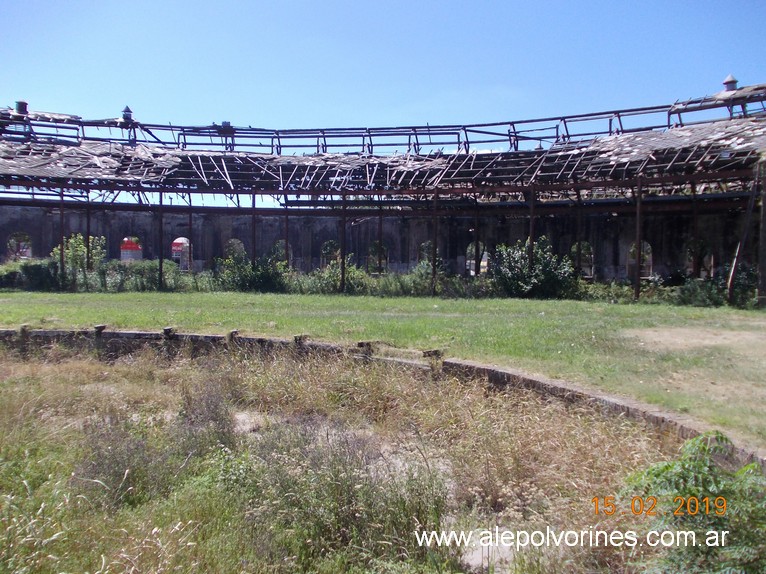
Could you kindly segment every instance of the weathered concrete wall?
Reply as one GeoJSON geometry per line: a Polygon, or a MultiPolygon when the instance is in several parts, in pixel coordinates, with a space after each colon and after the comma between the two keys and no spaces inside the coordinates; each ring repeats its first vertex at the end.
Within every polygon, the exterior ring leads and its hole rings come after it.
{"type": "MultiPolygon", "coordinates": [[[[142,240],[143,258],[172,257],[171,244],[176,237],[187,237],[191,242],[196,269],[212,266],[215,258],[223,256],[227,242],[232,239],[240,240],[248,253],[252,253],[252,216],[210,212],[163,214],[160,244],[160,215],[155,211],[104,211],[93,208],[89,214],[83,209],[66,209],[63,220],[65,236],[77,232],[85,234],[90,220],[90,235],[106,237],[108,258],[120,258],[120,243],[124,237],[135,236],[142,240]]],[[[465,273],[465,260],[473,261],[473,253],[466,252],[476,237],[492,252],[498,244],[510,244],[527,239],[530,225],[528,217],[495,217],[454,216],[439,219],[436,244],[449,272],[465,273]]],[[[595,277],[600,280],[623,279],[629,276],[629,252],[635,239],[635,218],[627,215],[601,214],[584,216],[580,224],[582,240],[590,244],[594,254],[595,277]]],[[[695,234],[694,218],[689,214],[645,215],[643,238],[652,248],[652,272],[664,276],[686,269],[695,234]]],[[[0,207],[0,249],[3,256],[10,237],[19,232],[30,235],[34,256],[47,256],[60,241],[61,233],[59,209],[50,207],[4,207],[0,207]]],[[[417,264],[420,246],[433,238],[433,218],[401,215],[383,218],[382,233],[390,271],[405,271],[417,264]]],[[[291,261],[296,268],[307,271],[321,266],[321,246],[328,240],[340,241],[341,218],[290,215],[287,221],[291,261]]],[[[712,257],[715,266],[732,261],[744,220],[743,213],[699,214],[696,225],[696,236],[704,254],[712,257]]],[[[371,247],[378,238],[379,222],[377,217],[349,218],[345,230],[348,253],[354,253],[354,262],[363,267],[371,264],[367,259],[371,247]]],[[[573,215],[537,217],[534,235],[548,237],[559,254],[569,254],[577,240],[577,218],[573,215]]],[[[257,256],[268,255],[285,237],[286,218],[282,215],[257,215],[255,219],[255,247],[257,256]]],[[[756,263],[758,218],[753,218],[749,241],[744,250],[744,261],[756,263]]]]}

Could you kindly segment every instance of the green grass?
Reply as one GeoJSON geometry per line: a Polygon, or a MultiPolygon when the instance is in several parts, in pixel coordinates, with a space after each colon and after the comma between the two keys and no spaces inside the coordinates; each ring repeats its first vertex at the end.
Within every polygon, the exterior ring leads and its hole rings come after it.
{"type": "Polygon", "coordinates": [[[89,327],[102,322],[115,329],[157,330],[170,325],[184,332],[224,333],[237,328],[241,334],[288,337],[305,333],[314,339],[343,343],[370,340],[410,349],[443,349],[448,357],[464,358],[521,368],[534,373],[575,381],[585,386],[635,398],[678,411],[717,426],[752,445],[766,448],[766,421],[753,406],[766,400],[766,385],[761,364],[730,349],[705,346],[682,350],[642,345],[625,332],[636,329],[677,328],[763,333],[766,328],[766,315],[759,311],[740,311],[727,308],[704,309],[661,305],[617,305],[571,301],[536,301],[503,299],[469,300],[221,293],[187,293],[57,294],[7,292],[0,294],[0,325],[15,328],[25,323],[37,328],[89,327]]]}

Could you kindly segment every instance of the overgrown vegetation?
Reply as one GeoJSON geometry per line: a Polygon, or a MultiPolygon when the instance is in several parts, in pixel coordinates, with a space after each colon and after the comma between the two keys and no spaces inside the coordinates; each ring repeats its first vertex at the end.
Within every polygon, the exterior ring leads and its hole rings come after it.
{"type": "Polygon", "coordinates": [[[669,547],[668,551],[655,557],[650,566],[657,572],[682,572],[691,574],[727,573],[758,574],[766,571],[766,482],[759,464],[753,463],[732,472],[715,459],[725,459],[727,447],[732,443],[718,431],[694,437],[683,445],[679,459],[657,463],[631,477],[629,482],[634,491],[656,497],[667,512],[659,513],[649,527],[657,531],[694,532],[696,544],[686,544],[669,547]],[[728,541],[721,536],[724,531],[728,534],[728,541]]]}
{"type": "MultiPolygon", "coordinates": [[[[677,444],[635,424],[517,390],[499,391],[436,373],[414,373],[393,365],[287,354],[218,354],[170,359],[147,351],[104,363],[55,346],[24,361],[8,350],[0,353],[0,533],[0,570],[12,572],[309,572],[376,572],[415,573],[481,571],[482,563],[460,563],[457,548],[418,547],[414,530],[487,528],[530,529],[544,527],[582,529],[594,524],[591,499],[595,493],[616,493],[626,486],[626,476],[665,459],[677,444]]],[[[520,552],[512,567],[515,573],[643,572],[622,548],[567,548],[520,552]]],[[[760,483],[751,481],[738,496],[763,497],[760,483]]],[[[733,533],[755,527],[743,513],[731,527],[733,533]]],[[[755,536],[736,540],[743,548],[755,543],[755,536]]],[[[618,521],[605,521],[599,528],[625,527],[618,521]]]]}
{"type": "MultiPolygon", "coordinates": [[[[59,272],[60,258],[58,246],[51,255],[51,259],[15,261],[0,265],[0,287],[44,291],[58,290],[115,292],[164,290],[171,291],[232,291],[311,294],[333,294],[341,292],[341,268],[337,242],[328,240],[322,247],[322,267],[306,274],[290,269],[285,261],[284,244],[278,244],[272,253],[252,262],[240,241],[227,244],[225,257],[216,260],[211,270],[198,273],[182,272],[174,261],[163,261],[163,286],[159,286],[159,265],[157,260],[122,261],[105,259],[104,237],[90,237],[91,253],[88,260],[84,238],[78,233],[65,240],[65,274],[59,272]]],[[[592,283],[576,276],[570,256],[557,257],[546,237],[542,237],[530,247],[528,242],[518,242],[511,246],[499,245],[489,260],[488,272],[477,276],[446,274],[442,260],[437,257],[435,273],[431,263],[432,251],[429,241],[421,246],[419,263],[407,273],[377,272],[378,247],[374,244],[368,257],[373,258],[372,273],[354,264],[354,255],[347,255],[345,267],[345,293],[351,295],[368,295],[386,297],[435,295],[452,298],[477,298],[502,297],[548,299],[572,299],[625,303],[634,302],[634,291],[630,282],[592,283]]],[[[677,274],[666,280],[656,277],[642,281],[641,299],[642,303],[662,303],[708,307],[728,304],[740,308],[753,308],[756,304],[757,273],[755,268],[742,264],[736,276],[730,299],[727,285],[728,269],[720,269],[712,278],[700,279],[677,274]]]]}
{"type": "Polygon", "coordinates": [[[576,294],[576,282],[573,267],[568,257],[556,257],[547,238],[543,237],[531,245],[529,241],[519,242],[512,246],[499,245],[495,254],[491,268],[493,277],[500,292],[507,296],[517,297],[551,299],[562,298],[573,298],[576,294]]]}

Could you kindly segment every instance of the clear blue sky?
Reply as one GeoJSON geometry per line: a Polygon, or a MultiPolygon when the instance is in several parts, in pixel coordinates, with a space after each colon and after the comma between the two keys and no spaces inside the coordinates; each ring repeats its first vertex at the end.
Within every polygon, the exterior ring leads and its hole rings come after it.
{"type": "Polygon", "coordinates": [[[137,0],[103,1],[0,0],[3,28],[0,43],[0,106],[12,106],[17,99],[28,100],[30,109],[77,114],[89,119],[117,117],[125,105],[132,107],[136,119],[143,122],[206,125],[227,120],[236,125],[271,128],[376,126],[504,121],[659,104],[718,92],[727,73],[734,74],[742,85],[766,82],[766,0],[518,1],[317,0],[251,1],[137,0]]]}

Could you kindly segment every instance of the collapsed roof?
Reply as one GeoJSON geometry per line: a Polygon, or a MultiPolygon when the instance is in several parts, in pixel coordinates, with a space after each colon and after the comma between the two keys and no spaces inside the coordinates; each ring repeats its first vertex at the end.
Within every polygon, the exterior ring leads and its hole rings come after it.
{"type": "Polygon", "coordinates": [[[766,84],[721,91],[718,95],[663,106],[492,124],[405,127],[280,130],[232,127],[229,123],[193,128],[135,122],[128,107],[121,118],[87,121],[77,116],[27,111],[25,102],[0,110],[0,183],[10,193],[63,196],[115,202],[121,192],[137,201],[151,203],[151,193],[218,194],[232,198],[250,194],[280,196],[284,204],[312,207],[334,206],[340,198],[349,205],[386,201],[427,202],[437,197],[443,201],[468,196],[479,202],[526,201],[528,190],[535,190],[540,201],[570,200],[574,197],[620,197],[640,179],[657,194],[679,193],[679,186],[727,184],[726,190],[741,191],[741,182],[752,179],[754,167],[766,153],[766,84]],[[719,115],[688,123],[689,115],[712,111],[719,115]]]}

